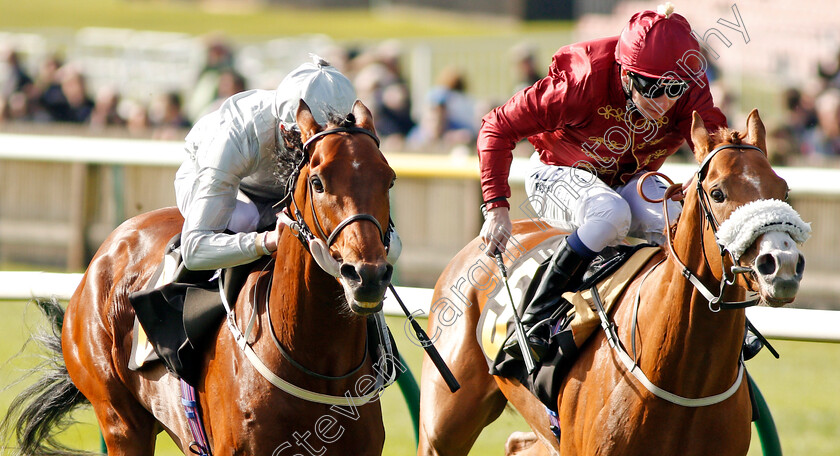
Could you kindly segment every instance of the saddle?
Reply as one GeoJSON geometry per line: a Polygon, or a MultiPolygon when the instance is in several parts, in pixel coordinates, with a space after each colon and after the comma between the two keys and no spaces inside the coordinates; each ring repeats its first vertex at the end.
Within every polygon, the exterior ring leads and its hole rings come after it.
{"type": "MultiPolygon", "coordinates": [[[[235,303],[250,273],[257,268],[263,268],[272,259],[264,257],[253,262],[218,271],[192,271],[185,268],[180,258],[180,233],[167,244],[163,261],[145,289],[128,295],[136,314],[133,331],[132,346],[128,368],[137,371],[161,361],[170,373],[192,385],[196,385],[201,373],[201,363],[206,346],[218,329],[227,314],[221,297],[223,292],[228,303],[235,303]],[[224,288],[220,287],[220,278],[224,288]]],[[[368,355],[374,360],[383,360],[382,370],[385,378],[398,379],[402,371],[392,362],[400,358],[395,342],[381,312],[367,318],[368,355]]]]}
{"type": "Polygon", "coordinates": [[[218,271],[193,271],[186,268],[182,262],[179,249],[181,240],[179,233],[168,242],[163,261],[156,271],[146,289],[130,294],[128,299],[135,311],[131,356],[129,360],[129,369],[138,371],[156,361],[162,361],[170,372],[192,384],[198,377],[200,356],[209,338],[218,328],[226,315],[220,293],[224,292],[228,302],[236,302],[239,291],[252,270],[267,263],[268,258],[262,258],[254,262],[218,271]],[[224,276],[225,290],[220,289],[219,276],[224,276]]]}
{"type": "MultiPolygon", "coordinates": [[[[550,410],[556,412],[556,401],[562,381],[577,358],[579,350],[597,328],[600,322],[592,303],[590,288],[597,285],[607,312],[638,272],[651,257],[661,251],[659,247],[644,244],[633,246],[620,246],[606,249],[592,261],[580,284],[573,285],[573,291],[564,293],[561,303],[548,320],[552,329],[548,354],[529,375],[522,361],[511,357],[501,349],[508,338],[515,337],[513,314],[507,293],[502,285],[488,293],[488,298],[477,325],[477,337],[492,375],[516,379],[528,388],[550,410]]],[[[554,250],[559,244],[562,238],[554,237],[546,240],[514,261],[509,268],[509,283],[512,289],[524,290],[515,304],[520,313],[525,308],[524,303],[532,298],[554,250]]]]}

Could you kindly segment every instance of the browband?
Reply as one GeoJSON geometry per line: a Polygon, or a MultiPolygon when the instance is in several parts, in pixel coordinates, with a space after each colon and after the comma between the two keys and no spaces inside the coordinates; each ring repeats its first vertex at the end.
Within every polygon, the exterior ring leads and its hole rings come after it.
{"type": "Polygon", "coordinates": [[[361,133],[370,136],[375,142],[378,148],[380,145],[380,139],[372,132],[370,130],[358,127],[338,127],[319,132],[311,137],[303,144],[302,148],[303,152],[308,154],[308,148],[315,142],[316,142],[323,137],[330,134],[346,132],[347,133],[361,133]]]}

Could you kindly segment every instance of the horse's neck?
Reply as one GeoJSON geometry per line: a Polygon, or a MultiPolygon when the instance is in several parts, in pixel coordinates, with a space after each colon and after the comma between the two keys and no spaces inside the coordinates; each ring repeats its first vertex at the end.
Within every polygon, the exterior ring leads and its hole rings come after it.
{"type": "MultiPolygon", "coordinates": [[[[707,394],[722,391],[734,377],[745,325],[743,310],[723,310],[713,313],[707,300],[682,274],[682,270],[671,258],[667,258],[656,281],[647,288],[647,298],[644,302],[650,303],[648,328],[640,327],[641,331],[646,332],[648,344],[644,349],[652,358],[652,365],[663,377],[672,375],[680,378],[674,379],[695,394],[707,394]],[[704,375],[696,376],[698,366],[703,368],[704,375]],[[672,368],[659,370],[664,365],[672,368]]],[[[679,259],[715,294],[719,294],[719,281],[712,272],[720,270],[720,256],[705,258],[701,238],[703,234],[700,210],[695,198],[688,196],[674,239],[674,249],[679,259]]],[[[727,287],[724,300],[741,300],[745,292],[737,287],[727,287]]]]}
{"type": "Polygon", "coordinates": [[[365,344],[366,330],[365,319],[352,314],[344,300],[343,289],[336,279],[323,272],[298,240],[288,230],[281,235],[271,289],[271,317],[275,332],[280,342],[297,362],[316,372],[326,375],[341,375],[352,369],[361,361],[365,344]]]}

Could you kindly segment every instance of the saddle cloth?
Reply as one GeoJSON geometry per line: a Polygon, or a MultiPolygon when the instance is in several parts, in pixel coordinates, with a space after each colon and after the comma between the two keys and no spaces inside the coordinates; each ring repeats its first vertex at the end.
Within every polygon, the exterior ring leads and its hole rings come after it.
{"type": "Polygon", "coordinates": [[[193,384],[198,371],[197,362],[207,336],[218,328],[225,315],[218,278],[221,273],[225,276],[225,294],[229,302],[236,302],[240,288],[253,268],[263,265],[268,259],[264,258],[251,263],[219,271],[188,271],[182,264],[179,251],[180,235],[176,235],[168,244],[163,260],[147,286],[142,290],[129,294],[129,301],[135,310],[131,352],[128,367],[132,370],[140,370],[157,361],[162,361],[173,374],[193,384]]]}
{"type": "MultiPolygon", "coordinates": [[[[595,258],[577,291],[563,293],[564,302],[551,321],[553,329],[552,342],[549,353],[529,376],[523,362],[507,355],[501,348],[509,337],[515,337],[513,312],[508,295],[500,276],[497,286],[487,293],[488,298],[477,325],[476,335],[483,352],[491,374],[516,379],[526,386],[551,410],[556,409],[556,397],[563,378],[577,356],[578,350],[601,324],[594,308],[590,288],[596,285],[608,313],[631,281],[652,256],[662,251],[660,247],[647,245],[620,246],[595,258]]],[[[526,304],[532,297],[552,254],[563,237],[555,237],[547,239],[515,260],[508,269],[511,292],[520,315],[526,304]]]]}
{"type": "MultiPolygon", "coordinates": [[[[156,361],[160,359],[154,350],[154,348],[135,314],[132,332],[132,344],[128,367],[131,370],[137,371],[149,363],[156,361]]],[[[157,280],[153,277],[146,289],[157,289],[171,282],[176,272],[180,259],[180,255],[175,251],[170,251],[165,254],[163,261],[156,272],[157,280]]]]}

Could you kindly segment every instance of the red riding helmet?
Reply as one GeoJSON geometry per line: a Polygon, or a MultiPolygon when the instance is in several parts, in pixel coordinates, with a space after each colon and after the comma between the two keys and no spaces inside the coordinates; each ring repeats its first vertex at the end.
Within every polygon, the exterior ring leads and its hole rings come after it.
{"type": "Polygon", "coordinates": [[[648,10],[634,14],[620,35],[615,54],[617,62],[626,70],[648,77],[657,78],[672,72],[669,76],[674,77],[674,73],[684,80],[692,77],[689,72],[696,76],[700,71],[699,44],[691,34],[691,28],[687,20],[681,15],[672,13],[673,5],[661,6],[658,12],[648,10]]]}

